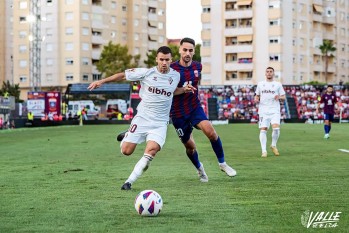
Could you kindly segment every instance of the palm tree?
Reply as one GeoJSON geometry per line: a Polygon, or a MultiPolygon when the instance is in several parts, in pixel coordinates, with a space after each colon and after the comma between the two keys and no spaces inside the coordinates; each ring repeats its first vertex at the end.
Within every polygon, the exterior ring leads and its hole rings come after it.
{"type": "Polygon", "coordinates": [[[323,40],[323,44],[320,45],[319,48],[321,51],[323,57],[324,55],[325,59],[325,81],[327,84],[327,80],[328,68],[329,58],[335,56],[331,53],[335,51],[336,51],[336,47],[334,47],[332,41],[328,40],[323,40]]]}

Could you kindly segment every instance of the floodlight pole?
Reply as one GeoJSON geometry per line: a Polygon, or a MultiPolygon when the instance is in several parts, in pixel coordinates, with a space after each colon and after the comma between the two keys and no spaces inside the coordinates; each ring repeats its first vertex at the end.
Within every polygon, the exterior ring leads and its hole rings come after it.
{"type": "Polygon", "coordinates": [[[41,21],[40,0],[31,0],[30,3],[30,13],[32,18],[33,18],[30,23],[30,29],[31,33],[30,42],[30,57],[29,61],[30,65],[30,82],[32,91],[40,91],[41,89],[41,41],[42,43],[41,34],[41,21]]]}

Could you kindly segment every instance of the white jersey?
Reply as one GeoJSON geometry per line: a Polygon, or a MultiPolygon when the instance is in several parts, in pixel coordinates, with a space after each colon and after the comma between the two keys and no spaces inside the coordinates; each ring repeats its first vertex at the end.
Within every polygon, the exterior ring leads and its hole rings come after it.
{"type": "Polygon", "coordinates": [[[280,113],[280,105],[279,100],[274,99],[276,95],[285,95],[285,92],[280,82],[274,81],[270,82],[266,81],[262,81],[258,83],[255,94],[260,96],[259,107],[258,114],[260,115],[265,114],[269,114],[280,113]]]}
{"type": "Polygon", "coordinates": [[[169,72],[165,74],[160,73],[157,69],[157,66],[149,69],[145,68],[141,68],[129,69],[125,71],[126,79],[130,81],[140,81],[141,86],[140,91],[141,102],[139,104],[137,108],[137,115],[142,117],[151,121],[162,122],[169,122],[169,114],[172,102],[173,97],[173,93],[176,89],[180,79],[180,74],[176,71],[171,68],[169,72]]]}

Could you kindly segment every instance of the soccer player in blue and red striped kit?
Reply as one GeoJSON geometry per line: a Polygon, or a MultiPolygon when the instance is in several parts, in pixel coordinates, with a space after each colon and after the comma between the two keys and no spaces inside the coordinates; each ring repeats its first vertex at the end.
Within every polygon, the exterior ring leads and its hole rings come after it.
{"type": "Polygon", "coordinates": [[[337,102],[337,98],[334,93],[333,91],[333,87],[332,85],[328,85],[328,86],[325,93],[321,97],[321,99],[318,104],[317,107],[316,111],[318,112],[321,104],[323,104],[324,118],[324,129],[325,133],[324,138],[329,140],[330,136],[329,134],[331,129],[331,124],[333,121],[335,113],[335,106],[337,102]]]}
{"type": "Polygon", "coordinates": [[[186,149],[186,154],[198,171],[200,181],[204,182],[208,182],[208,177],[201,162],[200,162],[192,132],[194,127],[201,130],[207,137],[210,141],[213,150],[216,155],[220,169],[225,172],[228,176],[232,177],[236,175],[236,171],[225,162],[224,152],[221,140],[204,112],[203,108],[201,107],[200,100],[198,96],[198,86],[201,76],[202,65],[200,62],[194,61],[192,59],[195,52],[195,41],[190,38],[183,38],[180,42],[179,52],[180,54],[180,60],[171,64],[171,68],[172,68],[180,73],[180,81],[177,87],[184,87],[187,85],[191,85],[196,88],[196,90],[185,95],[180,95],[174,96],[171,109],[171,119],[179,137],[186,149]]]}

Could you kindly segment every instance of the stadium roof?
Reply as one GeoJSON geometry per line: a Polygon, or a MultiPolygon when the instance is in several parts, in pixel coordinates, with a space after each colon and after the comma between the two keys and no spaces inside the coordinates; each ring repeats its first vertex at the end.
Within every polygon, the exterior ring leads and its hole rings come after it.
{"type": "Polygon", "coordinates": [[[118,92],[125,92],[129,93],[130,91],[130,85],[129,83],[125,84],[121,84],[113,83],[104,84],[99,88],[91,91],[87,89],[89,85],[88,83],[79,83],[75,84],[69,84],[68,86],[65,94],[71,95],[78,94],[110,94],[118,92]]]}

